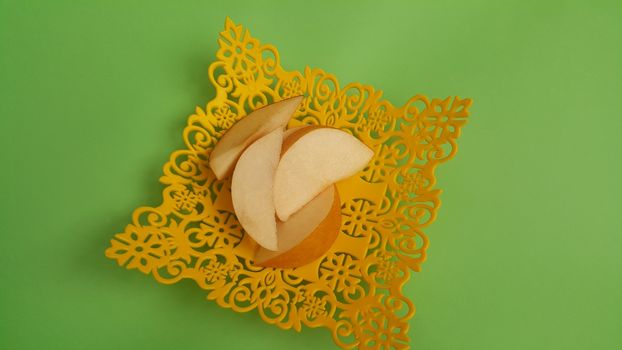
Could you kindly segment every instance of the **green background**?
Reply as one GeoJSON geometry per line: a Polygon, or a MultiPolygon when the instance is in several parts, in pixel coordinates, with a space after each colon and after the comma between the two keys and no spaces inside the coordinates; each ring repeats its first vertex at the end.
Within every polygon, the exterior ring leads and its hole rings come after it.
{"type": "Polygon", "coordinates": [[[0,1],[0,206],[0,348],[5,349],[243,349],[316,349],[333,347],[329,332],[323,329],[306,329],[300,334],[263,324],[256,313],[237,314],[204,300],[205,293],[190,282],[165,287],[136,271],[126,271],[102,256],[111,236],[128,224],[133,207],[159,204],[161,167],[172,150],[183,147],[180,134],[188,115],[215,95],[207,79],[207,67],[215,58],[217,36],[227,15],[250,28],[255,37],[278,46],[286,69],[301,69],[308,64],[335,73],[343,83],[357,80],[384,90],[386,98],[400,105],[417,92],[436,97],[455,95],[474,98],[472,115],[459,142],[458,156],[438,170],[438,186],[444,190],[439,218],[427,231],[431,241],[428,262],[405,288],[418,307],[409,332],[415,349],[622,349],[622,261],[621,188],[622,4],[618,1],[423,1],[395,2],[365,1],[322,2],[202,1],[103,1],[81,4],[74,1],[0,1]]]}

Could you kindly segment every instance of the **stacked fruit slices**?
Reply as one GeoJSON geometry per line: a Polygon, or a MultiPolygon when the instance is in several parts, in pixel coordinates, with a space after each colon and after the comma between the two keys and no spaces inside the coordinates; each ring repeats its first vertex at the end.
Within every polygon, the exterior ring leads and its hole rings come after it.
{"type": "Polygon", "coordinates": [[[351,134],[334,128],[317,126],[306,126],[284,130],[289,121],[304,99],[301,95],[268,105],[252,112],[232,126],[222,137],[211,153],[209,165],[219,180],[232,175],[231,194],[236,216],[244,229],[259,245],[253,262],[259,266],[289,268],[305,265],[322,256],[336,240],[341,224],[340,200],[338,192],[334,184],[355,174],[364,168],[373,156],[373,151],[351,134]]]}

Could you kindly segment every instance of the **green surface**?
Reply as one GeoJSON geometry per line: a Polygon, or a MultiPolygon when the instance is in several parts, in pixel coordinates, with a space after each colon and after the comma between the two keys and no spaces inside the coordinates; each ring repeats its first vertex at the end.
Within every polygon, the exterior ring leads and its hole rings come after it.
{"type": "Polygon", "coordinates": [[[207,79],[207,66],[215,58],[216,38],[227,15],[251,28],[255,37],[278,46],[286,69],[301,69],[307,64],[335,73],[343,82],[360,81],[384,90],[387,98],[399,105],[416,92],[439,97],[457,95],[474,98],[472,117],[463,134],[457,158],[438,170],[443,203],[438,221],[427,231],[431,239],[428,262],[405,288],[418,307],[410,332],[415,349],[622,349],[622,264],[621,185],[622,7],[620,1],[540,1],[486,2],[440,1],[323,3],[242,1],[131,2],[111,1],[79,5],[72,1],[1,1],[0,6],[0,180],[0,349],[316,349],[333,347],[326,330],[283,331],[262,323],[256,313],[237,314],[204,300],[204,293],[189,282],[166,287],[135,271],[125,271],[102,255],[110,237],[125,227],[133,207],[158,204],[161,187],[157,180],[170,151],[182,147],[181,132],[187,116],[214,95],[207,79]]]}

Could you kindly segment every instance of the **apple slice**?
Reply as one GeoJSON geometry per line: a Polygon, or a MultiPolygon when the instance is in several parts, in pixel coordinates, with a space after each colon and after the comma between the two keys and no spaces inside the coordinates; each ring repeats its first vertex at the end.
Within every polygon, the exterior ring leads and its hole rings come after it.
{"type": "Polygon", "coordinates": [[[243,152],[238,161],[233,174],[231,188],[231,193],[233,205],[238,220],[247,233],[260,245],[271,250],[277,250],[277,231],[273,193],[274,176],[279,161],[283,139],[283,128],[277,128],[253,143],[243,152]]]}
{"type": "Polygon", "coordinates": [[[274,197],[276,213],[281,221],[287,221],[289,217],[325,189],[334,183],[353,175],[365,167],[374,154],[372,150],[349,133],[334,128],[313,126],[309,126],[296,131],[287,138],[283,144],[280,161],[277,168],[274,180],[274,197]]]}
{"type": "Polygon", "coordinates": [[[308,264],[323,255],[331,246],[337,238],[341,224],[340,200],[335,185],[329,187],[308,203],[302,209],[295,213],[285,222],[277,222],[278,251],[271,251],[260,247],[255,254],[254,263],[258,266],[269,267],[292,268],[308,264]]]}
{"type": "Polygon", "coordinates": [[[235,166],[236,162],[244,150],[252,143],[277,128],[284,128],[303,100],[303,96],[296,96],[263,107],[252,112],[235,123],[221,138],[214,148],[210,156],[209,165],[218,179],[222,179],[229,175],[235,166]]]}

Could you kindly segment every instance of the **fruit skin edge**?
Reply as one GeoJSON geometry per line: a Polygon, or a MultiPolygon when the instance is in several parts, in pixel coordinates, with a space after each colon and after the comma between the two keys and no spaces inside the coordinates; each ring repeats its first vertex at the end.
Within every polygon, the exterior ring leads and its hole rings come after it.
{"type": "MultiPolygon", "coordinates": [[[[262,248],[260,246],[254,257],[254,261],[255,265],[263,267],[286,268],[294,268],[301,267],[325,255],[336,240],[340,231],[342,220],[340,208],[342,208],[338,191],[334,185],[331,185],[329,189],[333,191],[332,202],[330,207],[327,213],[318,224],[317,226],[312,229],[308,235],[295,245],[277,255],[268,258],[262,261],[257,260],[262,248]]],[[[294,219],[295,213],[290,220],[294,219]]],[[[305,210],[304,206],[301,211],[305,210]]]]}
{"type": "Polygon", "coordinates": [[[319,69],[305,68],[303,73],[281,69],[278,53],[272,45],[262,45],[240,26],[227,19],[225,29],[220,35],[217,59],[209,68],[210,79],[216,88],[216,96],[203,111],[200,107],[189,118],[183,136],[187,149],[173,152],[160,180],[165,186],[162,205],[155,207],[140,207],[134,211],[131,223],[112,240],[105,254],[126,268],[152,274],[157,281],[170,285],[188,277],[208,292],[207,300],[214,300],[221,306],[245,313],[256,308],[263,320],[285,329],[293,328],[300,332],[302,325],[329,328],[337,345],[346,348],[368,345],[374,338],[368,334],[379,334],[391,329],[386,341],[399,348],[408,348],[408,321],[414,314],[413,304],[400,291],[412,271],[419,271],[425,257],[428,240],[421,230],[435,220],[440,201],[440,190],[434,188],[436,166],[454,156],[457,150],[456,141],[466,121],[471,100],[458,98],[432,99],[417,94],[400,107],[393,107],[388,101],[380,99],[381,91],[354,82],[341,88],[334,76],[319,69]],[[371,215],[376,219],[396,209],[391,200],[409,199],[409,212],[397,212],[411,225],[402,232],[397,223],[365,222],[373,228],[366,245],[355,244],[355,229],[345,224],[339,237],[351,253],[338,253],[317,264],[315,271],[303,270],[257,269],[247,264],[254,245],[238,231],[227,210],[230,206],[222,192],[228,190],[226,183],[207,176],[206,158],[222,130],[245,108],[254,109],[262,100],[283,98],[299,93],[309,95],[302,109],[307,113],[291,123],[290,127],[308,124],[319,124],[342,128],[351,132],[364,132],[363,137],[376,146],[376,160],[393,159],[387,155],[404,155],[403,147],[382,144],[373,134],[389,132],[401,139],[399,144],[417,156],[417,161],[409,162],[416,173],[410,173],[399,165],[393,169],[372,164],[355,183],[338,183],[340,192],[355,191],[344,195],[342,213],[346,216],[369,209],[369,202],[376,200],[379,210],[371,215]],[[356,297],[357,285],[344,285],[316,275],[326,261],[335,266],[363,265],[357,280],[369,283],[368,294],[356,297]],[[259,84],[246,86],[239,69],[242,58],[227,56],[237,45],[255,59],[259,84]],[[181,237],[198,237],[202,232],[208,251],[197,251],[197,242],[177,239],[181,237]],[[205,230],[216,227],[229,229],[230,235],[206,237],[205,230]],[[381,187],[373,180],[375,176],[388,177],[395,181],[381,187]],[[409,124],[421,131],[394,130],[397,124],[409,124]],[[356,196],[358,191],[373,194],[370,199],[356,196]],[[205,215],[206,203],[211,203],[212,215],[205,215]],[[352,259],[362,249],[364,254],[359,262],[352,259]],[[390,327],[380,329],[372,325],[386,322],[390,327]],[[368,117],[357,121],[356,116],[365,112],[368,117]],[[388,295],[377,295],[376,289],[386,290],[388,295]],[[388,283],[380,275],[393,276],[388,283]],[[331,103],[342,111],[330,110],[331,103]],[[305,276],[312,282],[303,283],[305,276]],[[271,57],[260,60],[263,54],[271,57]]]}

